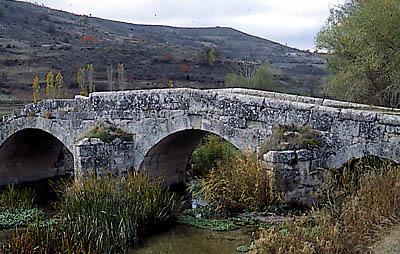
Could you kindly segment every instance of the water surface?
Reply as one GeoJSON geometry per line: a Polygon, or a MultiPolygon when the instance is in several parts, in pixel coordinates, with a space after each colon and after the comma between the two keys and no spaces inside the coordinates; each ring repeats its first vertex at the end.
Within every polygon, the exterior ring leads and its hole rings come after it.
{"type": "Polygon", "coordinates": [[[236,248],[238,245],[250,243],[251,235],[252,230],[248,228],[240,229],[234,231],[224,232],[220,232],[200,229],[193,227],[183,225],[179,225],[165,232],[150,237],[144,240],[144,241],[140,246],[135,249],[130,251],[129,254],[187,254],[226,254],[237,253],[236,248]]]}

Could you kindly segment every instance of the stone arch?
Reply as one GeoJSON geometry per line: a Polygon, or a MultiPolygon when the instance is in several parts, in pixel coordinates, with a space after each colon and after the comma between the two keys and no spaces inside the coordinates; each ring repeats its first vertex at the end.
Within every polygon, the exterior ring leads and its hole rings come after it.
{"type": "Polygon", "coordinates": [[[8,136],[0,146],[0,185],[19,183],[33,181],[60,175],[73,174],[73,155],[69,147],[53,134],[38,128],[24,128],[8,136]]]}
{"type": "Polygon", "coordinates": [[[186,172],[192,152],[205,136],[209,134],[214,134],[226,140],[238,148],[235,144],[226,138],[214,132],[197,129],[185,129],[171,133],[159,139],[152,147],[147,150],[139,168],[147,173],[152,177],[160,177],[164,180],[164,185],[168,186],[186,181],[186,172]]]}

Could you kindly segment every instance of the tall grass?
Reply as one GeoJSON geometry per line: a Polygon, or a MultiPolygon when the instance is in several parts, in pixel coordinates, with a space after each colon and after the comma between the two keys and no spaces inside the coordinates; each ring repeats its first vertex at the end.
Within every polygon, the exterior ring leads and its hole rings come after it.
{"type": "Polygon", "coordinates": [[[273,226],[263,232],[260,239],[255,242],[252,253],[353,253],[367,253],[372,252],[370,248],[382,235],[388,228],[399,223],[400,219],[400,167],[390,163],[382,163],[378,161],[377,167],[370,170],[370,166],[360,163],[351,166],[358,172],[350,171],[349,167],[344,169],[335,183],[339,186],[337,194],[330,193],[331,197],[339,197],[336,201],[332,198],[333,206],[328,202],[326,207],[313,211],[310,216],[305,216],[295,219],[283,226],[273,226]]]}
{"type": "Polygon", "coordinates": [[[34,207],[35,195],[36,197],[35,193],[32,189],[26,188],[22,188],[24,189],[17,188],[13,185],[10,185],[5,187],[5,189],[0,192],[0,212],[8,210],[19,209],[30,209],[34,207]]]}
{"type": "Polygon", "coordinates": [[[81,182],[76,182],[61,192],[61,202],[58,207],[59,212],[56,224],[45,227],[38,223],[29,227],[25,232],[18,233],[10,243],[3,250],[15,253],[27,249],[36,253],[123,253],[131,246],[137,244],[140,238],[153,231],[161,228],[172,221],[174,212],[179,208],[180,203],[176,196],[164,190],[158,181],[153,181],[143,174],[129,175],[126,179],[114,178],[110,176],[97,179],[93,176],[86,179],[81,182]]]}
{"type": "Polygon", "coordinates": [[[251,211],[263,210],[273,202],[274,198],[272,194],[272,182],[270,176],[256,156],[252,154],[247,154],[239,155],[239,154],[225,161],[219,161],[216,166],[211,170],[207,176],[199,181],[200,186],[200,190],[205,198],[218,215],[223,217],[231,215],[232,213],[241,212],[248,210],[251,211]]]}

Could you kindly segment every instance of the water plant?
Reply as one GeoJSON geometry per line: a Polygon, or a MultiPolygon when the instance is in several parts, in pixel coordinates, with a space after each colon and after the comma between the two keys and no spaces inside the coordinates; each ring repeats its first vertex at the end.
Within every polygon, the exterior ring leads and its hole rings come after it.
{"type": "Polygon", "coordinates": [[[94,176],[88,177],[79,182],[75,182],[60,189],[61,201],[57,207],[58,211],[57,221],[51,226],[43,226],[43,223],[35,223],[22,232],[18,232],[8,245],[2,247],[5,252],[19,253],[23,250],[33,251],[35,253],[124,253],[130,246],[134,246],[144,236],[174,221],[174,213],[180,208],[181,202],[175,195],[163,189],[159,181],[151,180],[145,175],[141,173],[136,175],[129,175],[125,179],[109,176],[98,178],[94,176]]]}

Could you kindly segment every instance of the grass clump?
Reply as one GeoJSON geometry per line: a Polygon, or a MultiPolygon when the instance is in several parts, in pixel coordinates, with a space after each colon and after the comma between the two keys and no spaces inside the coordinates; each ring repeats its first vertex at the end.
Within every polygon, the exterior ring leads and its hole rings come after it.
{"type": "Polygon", "coordinates": [[[121,129],[114,126],[103,124],[99,124],[101,125],[96,126],[89,130],[85,137],[86,138],[92,139],[93,138],[97,138],[106,143],[110,143],[116,139],[121,139],[119,140],[128,142],[133,141],[133,135],[128,133],[127,133],[121,129]]]}
{"type": "Polygon", "coordinates": [[[279,150],[277,151],[286,150],[310,149],[318,147],[321,147],[323,144],[322,140],[318,131],[314,130],[307,126],[303,127],[298,127],[287,125],[279,125],[273,132],[272,137],[268,139],[262,144],[261,144],[259,153],[262,155],[272,150],[279,150]]]}
{"type": "Polygon", "coordinates": [[[314,211],[308,216],[303,216],[286,223],[284,228],[277,226],[270,227],[262,232],[260,239],[256,241],[252,247],[253,253],[350,253],[367,253],[371,251],[370,247],[382,236],[382,232],[398,224],[400,217],[400,167],[391,163],[384,163],[378,160],[374,160],[375,166],[371,166],[361,163],[351,164],[346,167],[353,167],[358,173],[351,172],[349,168],[343,170],[338,176],[337,186],[340,186],[335,193],[330,193],[331,197],[338,196],[336,201],[333,197],[329,200],[335,204],[327,203],[326,207],[314,211]]]}
{"type": "Polygon", "coordinates": [[[191,166],[189,172],[192,177],[200,178],[206,176],[210,170],[216,166],[218,162],[222,161],[226,161],[234,156],[240,152],[230,143],[215,135],[208,135],[202,142],[198,147],[196,147],[192,154],[191,166]]]}
{"type": "Polygon", "coordinates": [[[272,182],[270,176],[261,163],[254,155],[250,154],[239,155],[239,154],[226,161],[219,161],[214,169],[213,168],[205,178],[199,180],[199,190],[206,200],[218,215],[224,217],[229,216],[234,213],[246,211],[262,211],[272,203],[275,199],[272,194],[272,182]]]}
{"type": "Polygon", "coordinates": [[[18,227],[23,227],[36,222],[38,220],[45,222],[47,219],[47,217],[43,211],[36,208],[32,208],[34,209],[19,209],[7,210],[0,213],[0,230],[7,229],[18,227]]]}
{"type": "Polygon", "coordinates": [[[135,246],[142,237],[174,221],[174,213],[180,207],[180,202],[175,195],[164,190],[158,181],[152,181],[145,174],[129,175],[126,179],[114,178],[110,176],[101,178],[89,177],[79,182],[74,183],[61,193],[61,202],[58,207],[58,214],[56,223],[51,226],[44,226],[40,223],[32,225],[23,232],[18,234],[2,249],[6,252],[19,253],[25,250],[35,253],[122,253],[131,246],[135,246]]]}

